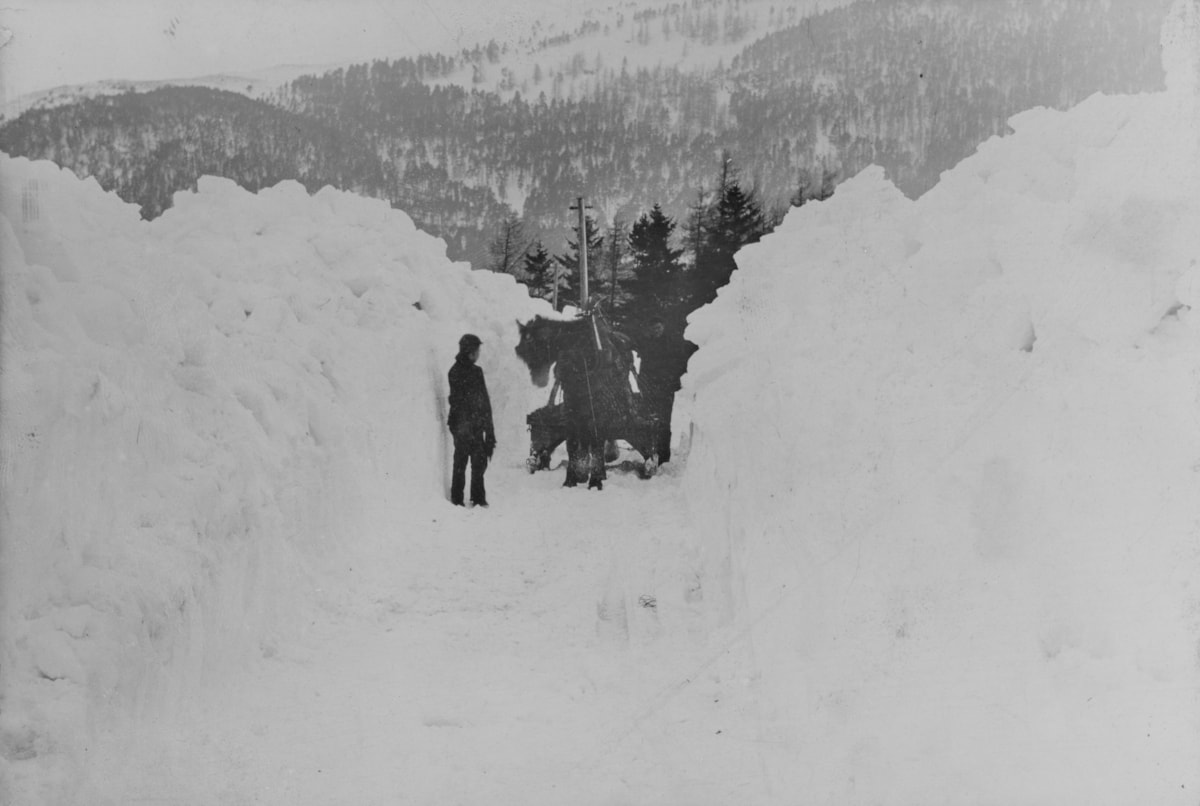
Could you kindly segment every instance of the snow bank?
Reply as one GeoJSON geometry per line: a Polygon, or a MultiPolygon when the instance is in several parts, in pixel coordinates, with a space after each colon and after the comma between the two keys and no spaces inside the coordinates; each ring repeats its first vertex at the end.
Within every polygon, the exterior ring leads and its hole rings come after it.
{"type": "Polygon", "coordinates": [[[1193,803],[1200,785],[1197,668],[1200,602],[1194,583],[1200,500],[1200,186],[1195,38],[1177,33],[1196,19],[1195,3],[1179,4],[1164,41],[1171,91],[1153,96],[1091,98],[1068,112],[1032,110],[1012,118],[1013,135],[988,141],[918,201],[907,200],[873,167],[842,185],[832,200],[793,211],[776,233],[738,254],[739,270],[714,304],[694,315],[686,336],[700,346],[683,384],[694,432],[686,476],[711,590],[743,637],[738,645],[748,696],[759,701],[756,734],[771,790],[813,803],[1193,803]]]}
{"type": "Polygon", "coordinates": [[[477,332],[485,342],[482,358],[500,425],[498,462],[520,463],[528,447],[523,414],[542,400],[513,354],[517,333],[513,320],[549,310],[508,277],[476,272],[447,260],[444,246],[384,203],[326,189],[311,197],[295,182],[250,195],[224,179],[205,178],[155,222],[142,222],[134,207],[52,165],[0,156],[0,263],[3,267],[3,371],[1,388],[3,468],[0,750],[0,801],[87,802],[90,783],[75,773],[88,768],[97,735],[120,733],[135,715],[141,723],[185,717],[191,692],[202,682],[278,650],[280,637],[303,628],[309,608],[339,606],[322,570],[337,565],[345,578],[370,552],[371,539],[401,541],[422,508],[443,504],[449,475],[444,417],[445,376],[463,331],[477,332]]]}

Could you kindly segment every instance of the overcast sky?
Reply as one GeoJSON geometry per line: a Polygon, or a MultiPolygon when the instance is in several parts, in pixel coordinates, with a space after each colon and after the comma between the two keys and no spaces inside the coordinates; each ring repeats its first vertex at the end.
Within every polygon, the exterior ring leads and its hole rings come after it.
{"type": "Polygon", "coordinates": [[[492,38],[511,41],[528,32],[536,20],[557,21],[580,18],[583,10],[617,3],[568,0],[2,0],[0,14],[0,82],[1,102],[35,90],[105,79],[155,79],[196,77],[218,72],[250,71],[285,64],[327,65],[467,46],[492,38]]]}

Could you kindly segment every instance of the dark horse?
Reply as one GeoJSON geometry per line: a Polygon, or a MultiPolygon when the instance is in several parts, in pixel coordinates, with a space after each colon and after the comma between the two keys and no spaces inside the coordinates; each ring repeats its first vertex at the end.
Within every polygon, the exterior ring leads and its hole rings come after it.
{"type": "Polygon", "coordinates": [[[521,338],[515,352],[529,366],[532,383],[540,387],[548,385],[551,366],[562,389],[568,457],[565,486],[574,486],[586,477],[589,487],[602,488],[606,474],[604,456],[606,442],[623,438],[644,455],[651,473],[657,460],[651,454],[653,429],[639,413],[640,407],[630,386],[629,375],[634,367],[632,350],[628,339],[609,324],[599,312],[593,310],[574,319],[562,320],[537,316],[525,324],[518,323],[521,338]]]}

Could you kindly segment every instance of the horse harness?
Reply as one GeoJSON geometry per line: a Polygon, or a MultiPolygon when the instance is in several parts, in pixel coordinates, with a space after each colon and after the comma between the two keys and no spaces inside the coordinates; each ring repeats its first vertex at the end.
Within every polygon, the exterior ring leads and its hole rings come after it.
{"type": "MultiPolygon", "coordinates": [[[[592,354],[606,358],[608,363],[617,364],[615,346],[611,344],[611,334],[608,328],[605,328],[606,334],[610,343],[606,345],[600,334],[600,328],[597,322],[597,315],[595,311],[589,311],[586,315],[591,338],[589,340],[594,347],[592,354]]],[[[581,359],[584,378],[588,393],[589,410],[591,418],[591,427],[593,439],[599,438],[595,406],[594,393],[591,382],[591,374],[586,354],[581,359]]]]}

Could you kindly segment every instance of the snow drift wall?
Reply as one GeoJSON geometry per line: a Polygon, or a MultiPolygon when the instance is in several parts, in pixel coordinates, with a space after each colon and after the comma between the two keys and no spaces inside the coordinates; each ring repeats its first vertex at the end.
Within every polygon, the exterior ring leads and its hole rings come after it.
{"type": "MultiPolygon", "coordinates": [[[[1013,135],[991,139],[917,202],[907,200],[874,168],[841,185],[832,200],[793,211],[775,233],[738,254],[739,270],[714,304],[694,315],[686,335],[700,346],[684,381],[695,432],[685,477],[701,533],[709,590],[726,590],[725,606],[746,637],[739,647],[764,719],[758,742],[773,787],[811,803],[1193,803],[1200,783],[1200,713],[1197,709],[1200,603],[1194,583],[1200,548],[1200,173],[1195,39],[1168,35],[1165,62],[1177,74],[1169,94],[1092,98],[1064,114],[1037,108],[1012,118],[1013,135]]],[[[1194,2],[1177,6],[1175,20],[1196,19],[1194,2]]]]}
{"type": "MultiPolygon", "coordinates": [[[[518,334],[512,320],[548,310],[511,279],[449,263],[442,242],[416,230],[409,218],[382,203],[327,189],[310,198],[296,182],[251,195],[225,180],[205,178],[156,222],[142,222],[133,206],[47,163],[1,157],[0,264],[3,268],[3,345],[0,391],[3,461],[0,764],[16,760],[82,767],[90,733],[118,728],[124,716],[172,718],[186,705],[188,692],[204,678],[276,649],[278,637],[301,627],[308,607],[337,605],[320,569],[364,554],[375,540],[401,541],[419,515],[412,502],[444,503],[448,474],[444,414],[445,376],[463,331],[478,333],[501,434],[497,461],[519,462],[525,453],[524,413],[540,400],[512,351],[518,334]]],[[[71,793],[41,792],[42,802],[67,802],[71,793]]],[[[72,774],[42,774],[38,781],[77,780],[72,774]]]]}

